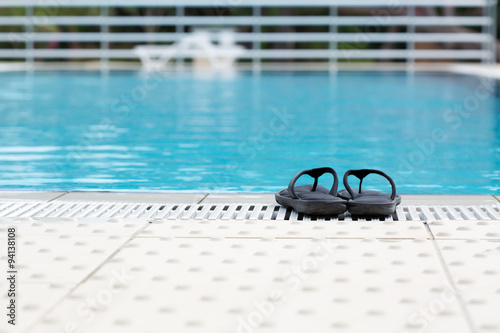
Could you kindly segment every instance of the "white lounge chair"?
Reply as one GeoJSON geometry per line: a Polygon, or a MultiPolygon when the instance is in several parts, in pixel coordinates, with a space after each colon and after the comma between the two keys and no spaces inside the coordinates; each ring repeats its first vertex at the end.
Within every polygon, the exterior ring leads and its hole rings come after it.
{"type": "Polygon", "coordinates": [[[245,52],[245,48],[235,43],[233,31],[224,30],[217,33],[217,38],[218,44],[213,44],[210,32],[206,30],[198,30],[184,37],[179,41],[171,45],[166,46],[154,45],[140,45],[135,47],[134,50],[140,59],[144,70],[161,70],[166,68],[170,60],[180,58],[192,58],[198,66],[200,63],[207,64],[208,69],[221,70],[232,69],[237,58],[242,56],[245,52]]]}

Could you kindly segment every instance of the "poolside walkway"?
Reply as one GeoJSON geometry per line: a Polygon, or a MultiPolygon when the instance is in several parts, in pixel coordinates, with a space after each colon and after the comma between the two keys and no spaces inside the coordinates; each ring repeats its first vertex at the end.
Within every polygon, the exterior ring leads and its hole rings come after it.
{"type": "Polygon", "coordinates": [[[176,332],[348,332],[500,332],[500,198],[492,196],[403,196],[402,208],[392,218],[368,221],[344,216],[339,220],[323,220],[300,216],[275,206],[273,195],[246,194],[126,193],[0,192],[0,266],[6,277],[14,275],[16,280],[16,326],[9,325],[7,291],[12,287],[4,277],[0,281],[0,301],[3,311],[0,332],[60,333],[64,332],[120,333],[176,332]],[[8,273],[7,239],[9,227],[15,227],[17,248],[14,274],[8,273]]]}

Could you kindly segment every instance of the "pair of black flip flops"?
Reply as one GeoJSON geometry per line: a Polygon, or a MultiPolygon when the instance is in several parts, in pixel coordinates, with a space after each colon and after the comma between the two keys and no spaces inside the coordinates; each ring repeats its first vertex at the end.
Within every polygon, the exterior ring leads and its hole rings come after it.
{"type": "Polygon", "coordinates": [[[396,187],[394,182],[388,175],[381,171],[370,169],[350,170],[345,173],[343,180],[345,189],[337,192],[338,186],[338,178],[334,169],[327,167],[301,171],[295,175],[289,184],[288,188],[277,192],[275,196],[277,202],[284,207],[290,207],[300,213],[311,215],[339,215],[349,210],[351,215],[360,216],[387,216],[394,213],[397,205],[401,203],[401,197],[396,194],[396,187]],[[392,189],[392,194],[382,193],[377,191],[361,190],[363,179],[370,174],[377,174],[387,179],[391,185],[392,189]],[[318,184],[318,180],[324,173],[329,173],[333,175],[334,181],[332,188],[329,190],[318,184]],[[308,175],[314,178],[314,185],[309,185],[295,186],[296,181],[304,174],[308,175]],[[348,175],[356,176],[360,181],[359,190],[353,190],[348,183],[348,175]]]}

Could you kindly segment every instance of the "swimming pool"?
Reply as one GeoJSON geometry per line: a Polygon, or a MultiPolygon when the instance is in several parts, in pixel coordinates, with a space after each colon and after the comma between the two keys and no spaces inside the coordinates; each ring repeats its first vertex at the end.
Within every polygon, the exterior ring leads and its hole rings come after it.
{"type": "Polygon", "coordinates": [[[257,74],[239,73],[232,77],[203,77],[187,74],[143,74],[131,72],[113,72],[108,75],[91,72],[39,72],[33,73],[0,73],[0,189],[80,190],[203,191],[273,192],[286,186],[293,175],[302,169],[331,165],[340,175],[350,168],[379,168],[393,177],[400,193],[423,194],[496,194],[500,188],[500,109],[493,82],[475,77],[446,74],[421,73],[413,75],[396,72],[342,72],[338,74],[286,72],[257,74]]]}

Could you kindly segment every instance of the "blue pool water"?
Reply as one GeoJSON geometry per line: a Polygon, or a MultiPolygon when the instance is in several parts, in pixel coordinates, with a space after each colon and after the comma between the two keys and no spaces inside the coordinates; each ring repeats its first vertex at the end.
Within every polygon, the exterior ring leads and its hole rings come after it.
{"type": "MultiPolygon", "coordinates": [[[[375,168],[383,170],[395,179],[399,193],[420,194],[496,194],[500,188],[500,108],[493,83],[475,77],[437,74],[373,73],[340,73],[336,76],[322,73],[241,73],[232,77],[202,77],[186,74],[145,76],[138,73],[117,72],[112,74],[65,72],[39,72],[34,74],[18,73],[0,73],[0,189],[74,190],[217,191],[273,192],[286,186],[293,175],[300,170],[320,166],[332,166],[341,176],[349,168],[375,168]]],[[[367,187],[385,186],[374,179],[367,187]]]]}

